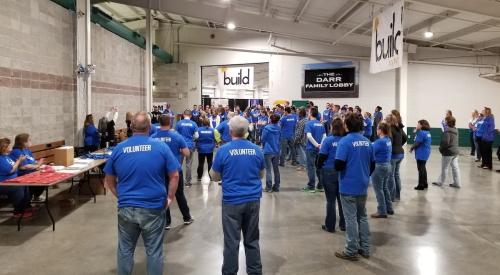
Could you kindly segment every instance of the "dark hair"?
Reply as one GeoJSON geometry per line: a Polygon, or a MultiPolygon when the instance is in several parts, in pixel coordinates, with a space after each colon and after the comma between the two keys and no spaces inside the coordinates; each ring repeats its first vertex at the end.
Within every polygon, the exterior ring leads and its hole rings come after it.
{"type": "Polygon", "coordinates": [[[377,128],[385,135],[390,137],[391,135],[391,127],[387,122],[383,121],[382,121],[378,124],[377,128]]]}
{"type": "Polygon", "coordinates": [[[348,107],[348,109],[351,113],[352,112],[355,110],[351,107],[348,107]]]}
{"type": "Polygon", "coordinates": [[[88,114],[85,118],[84,125],[84,127],[86,127],[90,125],[94,125],[93,116],[92,114],[88,114]]]}
{"type": "Polygon", "coordinates": [[[14,141],[14,146],[12,147],[19,149],[23,149],[25,148],[25,144],[28,142],[30,135],[26,133],[23,133],[16,135],[14,141]]]}
{"type": "Polygon", "coordinates": [[[380,110],[381,112],[382,108],[381,106],[377,106],[376,108],[379,112],[380,110]]]}
{"type": "Polygon", "coordinates": [[[310,108],[310,114],[311,116],[316,118],[318,114],[318,109],[313,107],[314,108],[310,108]]]}
{"type": "Polygon", "coordinates": [[[161,127],[162,126],[170,126],[171,122],[170,117],[168,115],[164,114],[163,114],[159,116],[158,121],[161,127]]]}
{"type": "Polygon", "coordinates": [[[3,154],[9,146],[11,143],[10,139],[6,138],[1,138],[0,141],[0,154],[3,154]]]}
{"type": "Polygon", "coordinates": [[[345,121],[344,121],[348,131],[352,133],[362,131],[364,127],[364,120],[361,114],[359,113],[351,113],[346,116],[345,121]]]}
{"type": "Polygon", "coordinates": [[[270,116],[270,120],[272,124],[275,124],[279,122],[280,118],[280,116],[275,114],[273,114],[270,116]]]}
{"type": "Polygon", "coordinates": [[[286,108],[285,106],[285,112],[287,113],[291,113],[291,108],[287,106],[286,108]]]}
{"type": "Polygon", "coordinates": [[[359,106],[355,106],[355,108],[360,114],[362,111],[362,110],[359,106]]]}
{"type": "Polygon", "coordinates": [[[403,125],[401,116],[399,111],[394,109],[391,112],[392,115],[395,116],[396,119],[400,127],[403,125]]]}
{"type": "Polygon", "coordinates": [[[345,130],[343,120],[338,117],[336,117],[332,120],[331,125],[331,133],[335,136],[344,136],[345,134],[345,130]]]}
{"type": "Polygon", "coordinates": [[[454,128],[456,124],[456,119],[452,116],[448,116],[450,117],[446,117],[445,120],[448,127],[454,128]]]}
{"type": "MultiPolygon", "coordinates": [[[[423,119],[424,120],[419,120],[418,123],[419,124],[421,125],[421,129],[424,130],[429,131],[430,129],[430,125],[428,121],[423,119]]],[[[453,127],[452,125],[451,127],[453,127]]]]}
{"type": "Polygon", "coordinates": [[[307,113],[305,108],[304,107],[300,107],[299,110],[299,116],[302,117],[306,117],[306,115],[307,113]]]}
{"type": "Polygon", "coordinates": [[[293,105],[290,107],[292,111],[296,111],[296,106],[293,105]]]}
{"type": "Polygon", "coordinates": [[[208,118],[203,118],[201,121],[201,123],[202,125],[207,127],[210,126],[210,122],[208,118]]]}

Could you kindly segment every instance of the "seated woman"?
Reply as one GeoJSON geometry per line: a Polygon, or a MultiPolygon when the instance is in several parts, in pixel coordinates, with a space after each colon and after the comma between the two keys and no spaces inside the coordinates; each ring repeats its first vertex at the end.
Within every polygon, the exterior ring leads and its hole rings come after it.
{"type": "MultiPolygon", "coordinates": [[[[18,176],[21,176],[37,171],[44,162],[43,158],[37,162],[33,156],[32,152],[29,148],[32,144],[31,145],[30,135],[26,133],[22,133],[15,137],[14,145],[13,149],[10,154],[10,158],[14,161],[17,161],[21,156],[25,156],[25,160],[21,162],[18,171],[18,176]]],[[[30,193],[33,197],[33,201],[41,202],[45,199],[41,196],[46,188],[42,187],[38,187],[34,186],[29,188],[30,193]]]]}
{"type": "Polygon", "coordinates": [[[90,114],[86,116],[84,124],[84,144],[85,152],[92,152],[97,150],[99,146],[100,142],[100,138],[99,133],[97,129],[94,124],[93,116],[94,115],[90,114]]]}
{"type": "Polygon", "coordinates": [[[11,141],[7,138],[0,139],[0,194],[4,194],[8,196],[9,201],[13,204],[14,208],[14,217],[19,218],[24,211],[23,217],[27,218],[33,216],[33,212],[31,210],[27,210],[27,205],[28,207],[30,197],[29,192],[27,187],[17,186],[5,186],[2,182],[9,179],[16,178],[18,169],[21,164],[26,158],[25,156],[20,156],[18,160],[14,161],[9,157],[10,149],[10,145],[11,141]]]}

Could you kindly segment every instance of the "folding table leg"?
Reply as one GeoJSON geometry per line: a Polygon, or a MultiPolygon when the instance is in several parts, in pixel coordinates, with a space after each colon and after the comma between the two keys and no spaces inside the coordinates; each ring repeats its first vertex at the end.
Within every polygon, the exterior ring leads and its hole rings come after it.
{"type": "Polygon", "coordinates": [[[91,186],[90,181],[90,174],[88,171],[86,174],[87,179],[86,182],[89,189],[94,200],[94,203],[96,203],[96,195],[94,191],[91,186]]]}
{"type": "Polygon", "coordinates": [[[48,185],[45,189],[45,195],[46,197],[44,202],[46,210],[51,220],[52,224],[53,231],[55,231],[55,222],[53,217],[49,208],[49,204],[48,185]]]}
{"type": "Polygon", "coordinates": [[[19,218],[18,217],[17,226],[17,231],[20,231],[21,227],[21,222],[25,212],[25,209],[23,209],[19,218]]]}

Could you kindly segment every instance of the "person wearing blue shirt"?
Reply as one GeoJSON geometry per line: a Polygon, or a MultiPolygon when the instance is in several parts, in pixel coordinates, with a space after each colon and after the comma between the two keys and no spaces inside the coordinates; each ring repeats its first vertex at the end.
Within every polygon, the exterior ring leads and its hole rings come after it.
{"type": "Polygon", "coordinates": [[[418,185],[413,189],[418,190],[424,190],[428,188],[426,164],[430,156],[431,150],[431,146],[432,140],[430,132],[430,126],[428,120],[419,120],[417,124],[415,138],[414,143],[410,149],[410,153],[411,152],[415,151],[415,158],[417,162],[418,176],[418,185]]]}
{"type": "Polygon", "coordinates": [[[220,147],[215,157],[211,172],[212,179],[217,181],[222,179],[222,222],[224,237],[224,244],[222,274],[237,274],[238,270],[240,238],[243,232],[246,259],[247,274],[262,274],[259,240],[259,219],[260,199],[262,195],[262,184],[261,179],[264,174],[264,157],[261,149],[256,145],[245,139],[249,125],[247,121],[239,115],[231,119],[229,123],[231,131],[232,141],[220,147]]]}
{"type": "Polygon", "coordinates": [[[482,141],[482,137],[484,130],[483,126],[485,117],[484,118],[483,110],[479,115],[479,116],[474,126],[474,136],[476,144],[477,150],[476,158],[475,162],[481,162],[482,158],[481,156],[482,148],[481,149],[482,141]]]}
{"type": "Polygon", "coordinates": [[[371,215],[372,218],[387,218],[387,215],[394,215],[390,192],[388,187],[389,179],[391,175],[391,166],[392,144],[390,137],[390,126],[385,122],[381,121],[378,125],[377,130],[378,138],[372,145],[374,154],[375,168],[371,177],[374,191],[377,202],[377,213],[371,215]]]}
{"type": "Polygon", "coordinates": [[[163,110],[163,114],[165,114],[169,116],[171,121],[171,125],[174,125],[175,115],[174,111],[171,109],[171,105],[170,104],[166,104],[166,107],[164,111],[163,110]]]}
{"type": "Polygon", "coordinates": [[[217,126],[216,130],[220,133],[221,137],[222,143],[223,144],[227,143],[231,141],[231,138],[229,126],[229,120],[235,116],[235,113],[233,112],[229,112],[227,116],[228,118],[220,123],[219,126],[217,126]]]}
{"type": "Polygon", "coordinates": [[[251,127],[249,128],[252,128],[251,134],[251,138],[252,142],[257,143],[258,139],[258,135],[259,133],[257,129],[258,118],[260,114],[260,110],[259,107],[261,106],[253,106],[250,111],[249,113],[251,120],[251,127]]]}
{"type": "Polygon", "coordinates": [[[369,112],[365,112],[363,118],[364,116],[364,130],[363,128],[364,136],[367,138],[371,140],[372,135],[372,131],[373,123],[371,118],[371,114],[369,112]]]}
{"type": "Polygon", "coordinates": [[[297,164],[295,148],[293,142],[294,135],[297,122],[297,118],[291,114],[291,108],[286,106],[284,115],[280,118],[279,123],[281,127],[280,150],[281,150],[280,155],[279,161],[279,165],[283,167],[285,166],[285,160],[288,152],[291,156],[292,166],[296,166],[297,164]]]}
{"type": "MultiPolygon", "coordinates": [[[[182,169],[181,170],[182,157],[189,157],[190,151],[185,140],[181,135],[171,128],[170,119],[167,115],[162,115],[158,118],[161,128],[151,137],[165,143],[169,148],[174,156],[178,160],[179,166],[179,178],[175,197],[180,210],[183,217],[184,225],[188,225],[195,221],[194,220],[191,215],[187,200],[184,193],[184,183],[182,169]]],[[[171,219],[170,206],[166,211],[166,229],[169,230],[171,225],[171,219]]],[[[168,189],[168,183],[170,179],[167,176],[165,183],[168,189]]]]}
{"type": "Polygon", "coordinates": [[[262,131],[269,121],[269,118],[267,113],[265,109],[263,109],[258,117],[258,120],[256,126],[257,133],[256,136],[257,141],[255,142],[258,144],[262,143],[261,142],[262,131]]]}
{"type": "MultiPolygon", "coordinates": [[[[16,161],[22,156],[26,157],[19,167],[18,172],[18,176],[22,176],[36,171],[43,165],[45,160],[42,158],[38,161],[36,161],[30,149],[29,148],[31,145],[30,135],[26,133],[16,135],[14,141],[14,145],[13,149],[10,154],[10,158],[15,161],[16,161]]],[[[42,195],[45,190],[45,187],[35,186],[30,186],[29,189],[30,194],[30,198],[33,197],[33,201],[40,202],[45,199],[42,195]]]]}
{"type": "Polygon", "coordinates": [[[178,121],[175,128],[178,133],[183,137],[187,144],[191,154],[187,157],[181,157],[181,165],[185,161],[185,185],[189,187],[193,184],[191,183],[192,177],[192,173],[191,171],[193,156],[195,148],[195,141],[198,137],[198,128],[196,123],[191,120],[192,114],[190,110],[185,110],[183,114],[184,118],[183,120],[178,121]]]}
{"type": "Polygon", "coordinates": [[[266,185],[265,192],[279,192],[280,182],[279,162],[280,154],[280,141],[281,131],[278,125],[280,119],[278,115],[273,114],[270,118],[270,124],[264,127],[262,134],[262,142],[265,161],[266,173],[266,185]],[[274,172],[274,186],[272,183],[272,178],[274,172]]]}
{"type": "Polygon", "coordinates": [[[27,158],[22,155],[15,161],[9,157],[11,140],[7,138],[1,138],[0,141],[0,194],[6,195],[14,208],[13,214],[14,218],[19,218],[21,217],[28,218],[33,216],[33,211],[27,209],[30,201],[30,195],[27,187],[21,186],[5,186],[1,182],[18,177],[18,169],[25,160],[27,158]]]}
{"type": "Polygon", "coordinates": [[[100,142],[100,136],[98,131],[94,124],[93,118],[93,114],[90,114],[86,116],[84,124],[84,147],[86,152],[92,152],[97,150],[99,146],[100,142]]]}
{"type": "Polygon", "coordinates": [[[316,166],[316,160],[318,156],[319,149],[323,139],[327,137],[326,136],[325,129],[322,123],[315,118],[318,116],[318,112],[317,108],[311,107],[309,114],[309,121],[306,123],[304,131],[306,135],[307,142],[306,147],[306,159],[307,165],[308,183],[302,190],[306,192],[311,192],[313,193],[317,191],[322,192],[323,190],[322,186],[319,180],[315,190],[316,180],[316,176],[320,179],[319,171],[316,166]]]}
{"type": "Polygon", "coordinates": [[[330,132],[329,128],[331,123],[332,115],[332,109],[330,103],[326,103],[326,107],[322,114],[321,123],[322,121],[325,127],[325,130],[327,133],[330,132]]]}
{"type": "Polygon", "coordinates": [[[148,135],[151,126],[148,114],[144,112],[140,112],[134,115],[132,122],[133,136],[117,145],[114,149],[104,168],[106,186],[118,200],[118,235],[117,274],[132,274],[134,262],[134,252],[138,237],[142,234],[147,257],[147,274],[163,274],[163,249],[164,229],[166,224],[165,211],[171,204],[175,197],[179,177],[178,172],[180,168],[179,162],[165,143],[151,138],[148,135]],[[169,176],[168,193],[165,184],[165,175],[169,176]]]}
{"type": "Polygon", "coordinates": [[[200,125],[199,122],[200,113],[198,108],[197,105],[193,105],[193,108],[191,112],[192,113],[192,117],[191,118],[197,125],[198,126],[200,125]]]}
{"type": "Polygon", "coordinates": [[[485,107],[483,111],[484,117],[483,122],[481,126],[481,146],[480,144],[481,152],[482,162],[479,167],[484,169],[493,170],[492,159],[492,147],[496,132],[495,120],[490,108],[485,107]]]}
{"type": "Polygon", "coordinates": [[[332,134],[325,139],[321,145],[318,160],[318,167],[321,171],[321,175],[320,180],[325,191],[326,201],[326,216],[324,225],[322,225],[322,229],[327,232],[334,233],[336,224],[336,202],[338,203],[339,213],[339,226],[341,231],[345,231],[345,221],[340,198],[338,174],[335,169],[334,165],[338,143],[341,140],[345,133],[343,122],[339,117],[333,119],[331,125],[327,128],[331,129],[332,134]]]}
{"type": "Polygon", "coordinates": [[[198,181],[201,181],[203,175],[205,159],[207,162],[208,170],[209,172],[212,166],[213,157],[213,153],[215,149],[216,142],[215,133],[216,130],[210,127],[210,121],[205,118],[201,120],[202,127],[198,128],[199,137],[197,141],[198,159],[197,177],[198,181]]]}
{"type": "Polygon", "coordinates": [[[336,154],[335,169],[339,171],[340,191],[343,210],[346,223],[346,245],[344,249],[335,253],[337,257],[348,260],[357,260],[359,254],[367,259],[370,255],[370,231],[366,211],[367,189],[369,184],[370,176],[374,169],[375,165],[372,146],[369,140],[360,133],[363,129],[363,116],[359,113],[351,113],[346,116],[345,120],[345,124],[348,134],[339,141],[336,154]]]}
{"type": "Polygon", "coordinates": [[[377,106],[373,114],[373,128],[372,141],[376,140],[378,138],[377,129],[378,124],[383,120],[382,106],[377,106]]]}

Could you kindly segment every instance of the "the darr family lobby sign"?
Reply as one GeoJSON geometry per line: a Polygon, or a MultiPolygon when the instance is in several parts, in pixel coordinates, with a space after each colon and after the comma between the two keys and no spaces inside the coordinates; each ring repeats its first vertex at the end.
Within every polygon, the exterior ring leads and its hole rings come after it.
{"type": "Polygon", "coordinates": [[[398,3],[388,8],[383,12],[375,17],[374,16],[372,27],[371,57],[370,68],[370,73],[376,73],[394,69],[402,66],[403,58],[403,27],[404,5],[404,1],[399,1],[398,3]]]}

